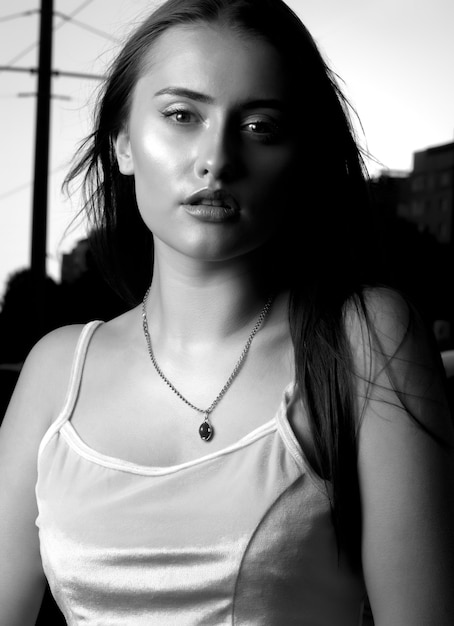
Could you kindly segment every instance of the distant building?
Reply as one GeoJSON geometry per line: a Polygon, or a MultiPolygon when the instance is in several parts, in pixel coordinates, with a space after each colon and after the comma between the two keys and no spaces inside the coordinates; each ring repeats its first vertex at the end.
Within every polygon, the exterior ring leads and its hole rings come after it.
{"type": "Polygon", "coordinates": [[[410,173],[408,171],[394,170],[383,170],[378,176],[373,178],[370,182],[370,188],[375,207],[382,219],[394,219],[405,212],[409,194],[409,177],[410,173]]]}
{"type": "Polygon", "coordinates": [[[83,239],[78,241],[73,249],[68,253],[62,255],[61,274],[61,280],[63,283],[72,284],[86,272],[88,268],[87,259],[88,261],[89,243],[89,239],[83,239]]]}
{"type": "Polygon", "coordinates": [[[454,294],[452,284],[452,265],[454,254],[454,142],[414,152],[412,172],[385,170],[370,182],[371,193],[377,213],[377,233],[381,241],[382,267],[385,271],[384,280],[404,290],[418,306],[428,320],[432,322],[436,338],[440,346],[453,347],[454,294]]]}
{"type": "Polygon", "coordinates": [[[433,235],[439,243],[450,245],[454,244],[454,142],[433,147],[414,153],[413,170],[410,175],[408,201],[400,206],[398,215],[416,224],[421,232],[427,232],[433,235]]]}

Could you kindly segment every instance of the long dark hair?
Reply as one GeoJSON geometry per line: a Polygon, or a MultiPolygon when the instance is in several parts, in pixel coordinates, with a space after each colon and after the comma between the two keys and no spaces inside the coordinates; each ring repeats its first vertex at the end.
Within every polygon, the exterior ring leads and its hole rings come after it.
{"type": "Polygon", "coordinates": [[[108,279],[131,304],[139,303],[152,277],[153,237],[143,223],[137,208],[133,177],[120,175],[114,151],[114,140],[127,121],[134,87],[144,68],[146,56],[160,35],[171,26],[202,22],[216,22],[271,43],[278,52],[294,88],[295,133],[299,135],[300,153],[294,169],[301,182],[298,195],[291,204],[292,227],[278,232],[268,248],[277,282],[290,290],[289,321],[294,346],[297,388],[308,413],[314,441],[317,465],[322,476],[329,481],[334,525],[338,542],[356,565],[360,563],[361,514],[357,470],[356,409],[350,349],[344,319],[347,306],[355,306],[365,318],[367,314],[362,292],[372,275],[372,228],[366,170],[350,118],[351,109],[335,75],[328,67],[310,34],[295,13],[282,0],[167,0],[130,37],[114,62],[101,92],[95,113],[94,132],[82,146],[75,164],[67,179],[67,184],[82,175],[86,209],[94,227],[94,234],[108,279]]]}

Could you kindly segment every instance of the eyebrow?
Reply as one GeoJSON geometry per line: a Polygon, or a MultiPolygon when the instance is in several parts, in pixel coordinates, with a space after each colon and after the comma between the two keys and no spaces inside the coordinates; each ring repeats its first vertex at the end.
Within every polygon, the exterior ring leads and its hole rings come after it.
{"type": "Polygon", "coordinates": [[[154,94],[154,98],[163,95],[173,95],[183,97],[200,102],[210,104],[214,103],[214,98],[196,91],[181,87],[167,87],[158,91],[154,94]]]}
{"type": "MultiPolygon", "coordinates": [[[[157,91],[154,95],[155,98],[164,95],[172,95],[186,98],[207,104],[214,104],[215,100],[213,97],[193,90],[182,87],[174,87],[170,86],[157,91]]],[[[272,98],[263,98],[245,102],[242,106],[246,109],[263,108],[272,108],[280,110],[284,109],[284,103],[280,99],[272,98]]]]}

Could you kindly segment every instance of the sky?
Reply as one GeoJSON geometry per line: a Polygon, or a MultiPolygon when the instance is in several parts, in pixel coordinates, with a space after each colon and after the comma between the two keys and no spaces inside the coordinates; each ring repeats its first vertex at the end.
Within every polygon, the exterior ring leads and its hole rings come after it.
{"type": "MultiPolygon", "coordinates": [[[[341,86],[358,114],[360,122],[356,122],[361,144],[374,158],[367,163],[372,176],[384,169],[408,171],[412,168],[413,152],[454,140],[454,38],[451,33],[454,22],[454,1],[447,0],[288,0],[288,4],[301,18],[315,39],[324,57],[341,79],[341,86]]],[[[0,297],[9,275],[30,265],[31,217],[33,180],[37,78],[29,73],[0,70],[0,297]]],[[[61,191],[61,186],[75,150],[90,130],[90,116],[99,80],[55,77],[52,82],[52,97],[47,257],[47,271],[56,281],[60,279],[61,255],[70,251],[85,232],[83,224],[67,229],[81,207],[77,193],[68,199],[61,191]]],[[[53,70],[102,76],[125,37],[161,0],[54,0],[53,70]]],[[[0,66],[31,68],[37,66],[40,0],[0,0],[0,66]]]]}

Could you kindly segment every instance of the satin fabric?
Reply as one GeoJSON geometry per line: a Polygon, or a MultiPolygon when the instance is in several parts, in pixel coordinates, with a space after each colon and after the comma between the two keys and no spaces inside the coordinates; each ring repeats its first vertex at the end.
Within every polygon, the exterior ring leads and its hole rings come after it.
{"type": "Polygon", "coordinates": [[[140,466],[98,453],[83,442],[69,420],[75,406],[89,340],[98,323],[93,322],[84,327],[75,356],[67,400],[61,414],[43,438],[39,452],[36,492],[39,514],[37,520],[43,566],[53,594],[70,626],[232,625],[277,626],[356,626],[362,623],[362,608],[365,592],[363,581],[343,564],[339,565],[326,488],[310,467],[290,427],[286,413],[293,386],[287,388],[276,417],[230,447],[191,462],[165,468],[140,466]]]}

